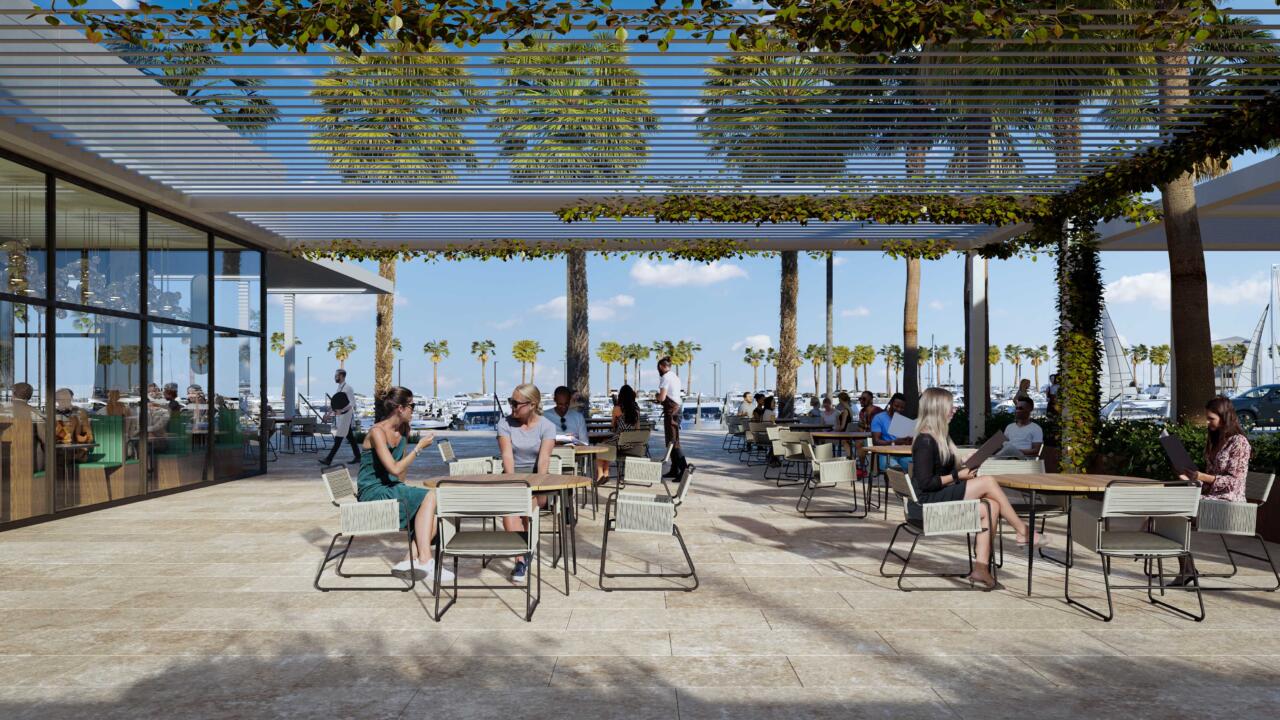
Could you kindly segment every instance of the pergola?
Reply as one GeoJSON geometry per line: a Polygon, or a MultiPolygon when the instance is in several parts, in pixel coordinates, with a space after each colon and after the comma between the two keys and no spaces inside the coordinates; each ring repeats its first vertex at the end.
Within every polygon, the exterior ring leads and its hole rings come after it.
{"type": "MultiPolygon", "coordinates": [[[[21,0],[0,0],[0,145],[92,174],[98,183],[147,194],[163,206],[279,250],[325,249],[335,242],[376,253],[463,250],[474,255],[511,242],[565,251],[675,250],[707,241],[742,252],[868,250],[939,247],[966,254],[966,348],[972,358],[986,354],[986,250],[1033,229],[1025,216],[998,223],[918,221],[891,223],[874,216],[800,222],[656,222],[645,218],[566,223],[555,212],[582,203],[679,196],[726,200],[763,196],[850,197],[923,205],[937,198],[1034,204],[1077,191],[1092,178],[1135,174],[1143,155],[1272,99],[1280,84],[1275,9],[1225,10],[1202,21],[1203,2],[1165,3],[1152,10],[1057,10],[1049,3],[1002,27],[1011,3],[951,20],[944,33],[920,20],[920,36],[939,39],[871,49],[859,18],[847,43],[798,49],[784,11],[727,10],[716,15],[722,39],[710,44],[687,24],[642,39],[656,24],[645,3],[625,3],[619,24],[590,28],[590,4],[570,3],[579,13],[558,26],[506,26],[507,47],[493,34],[468,45],[404,46],[390,36],[419,16],[391,17],[358,57],[333,43],[364,31],[329,26],[290,45],[263,42],[237,51],[199,31],[142,44],[87,33],[69,16],[51,28],[21,0]],[[728,32],[755,23],[781,28],[738,50],[722,42],[728,32]],[[535,29],[542,34],[527,45],[518,38],[535,29]]],[[[1141,238],[1104,233],[1103,249],[1154,249],[1160,232],[1148,226],[1141,238]]],[[[988,386],[986,363],[966,365],[971,399],[988,386]]],[[[883,31],[898,30],[869,6],[850,9],[851,16],[877,18],[883,31]]],[[[980,432],[986,407],[971,402],[973,432],[980,432]]],[[[120,20],[125,12],[107,8],[94,17],[120,20]]]]}

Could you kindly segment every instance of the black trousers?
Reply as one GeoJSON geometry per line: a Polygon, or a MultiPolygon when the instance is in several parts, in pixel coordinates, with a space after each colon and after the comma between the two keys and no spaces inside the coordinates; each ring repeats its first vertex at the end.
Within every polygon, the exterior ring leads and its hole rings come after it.
{"type": "MultiPolygon", "coordinates": [[[[345,439],[349,442],[354,456],[353,462],[358,463],[362,454],[354,436],[354,427],[348,429],[345,439]]],[[[345,438],[335,436],[333,444],[327,456],[323,462],[327,465],[331,463],[345,438]]]]}
{"type": "Polygon", "coordinates": [[[670,475],[679,475],[687,465],[687,461],[684,456],[681,448],[679,434],[682,415],[680,406],[669,400],[663,404],[663,426],[665,443],[672,446],[670,475]]]}

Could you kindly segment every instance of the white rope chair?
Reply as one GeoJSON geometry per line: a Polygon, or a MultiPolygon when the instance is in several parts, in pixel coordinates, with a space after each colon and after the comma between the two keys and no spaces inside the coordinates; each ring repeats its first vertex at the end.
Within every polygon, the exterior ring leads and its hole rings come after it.
{"type": "Polygon", "coordinates": [[[1264,591],[1273,592],[1280,588],[1280,572],[1271,556],[1265,540],[1257,531],[1257,517],[1260,507],[1267,502],[1275,480],[1275,473],[1249,472],[1246,478],[1245,502],[1231,502],[1202,497],[1200,502],[1199,513],[1194,529],[1196,533],[1218,535],[1231,564],[1231,573],[1200,573],[1198,577],[1229,578],[1237,575],[1238,569],[1235,557],[1239,556],[1266,562],[1276,580],[1276,584],[1270,587],[1235,586],[1231,587],[1204,587],[1204,591],[1264,591]],[[1250,537],[1257,539],[1263,554],[1259,555],[1232,549],[1227,542],[1227,536],[1250,537]]]}
{"type": "MultiPolygon", "coordinates": [[[[964,578],[973,572],[974,536],[989,531],[982,527],[980,507],[983,503],[987,504],[989,516],[994,518],[994,509],[987,500],[960,500],[920,504],[909,476],[897,468],[889,467],[886,472],[890,488],[903,501],[904,521],[896,527],[880,566],[881,577],[893,577],[892,573],[885,573],[885,566],[891,555],[903,563],[897,575],[897,586],[901,591],[922,590],[956,590],[965,588],[953,587],[908,588],[903,586],[903,579],[911,577],[964,578]],[[949,535],[965,535],[968,569],[960,573],[907,573],[908,566],[921,537],[935,537],[949,535]],[[913,537],[912,544],[905,557],[893,549],[899,533],[904,530],[913,537]],[[911,504],[917,505],[922,511],[918,519],[910,517],[909,510],[911,504]]],[[[994,578],[996,571],[994,564],[989,565],[994,578]]]]}
{"type": "Polygon", "coordinates": [[[848,459],[833,459],[830,445],[815,446],[804,444],[803,451],[811,463],[813,471],[803,486],[796,505],[797,511],[807,518],[858,518],[865,517],[868,511],[865,505],[859,514],[857,499],[857,478],[855,461],[848,459]],[[811,504],[819,489],[833,489],[847,483],[852,490],[852,506],[847,508],[828,507],[820,510],[811,510],[811,504]],[[819,452],[828,457],[818,458],[819,452]]]}
{"type": "Polygon", "coordinates": [[[1100,555],[1107,602],[1107,613],[1103,613],[1070,596],[1070,563],[1065,568],[1064,592],[1067,603],[1080,608],[1104,621],[1110,621],[1114,616],[1111,589],[1146,589],[1149,602],[1196,621],[1204,620],[1204,606],[1198,576],[1193,572],[1189,584],[1171,589],[1194,591],[1200,608],[1197,615],[1157,599],[1155,591],[1165,594],[1163,563],[1165,559],[1191,558],[1190,542],[1192,521],[1197,515],[1200,503],[1200,485],[1185,482],[1115,481],[1108,485],[1098,514],[1094,517],[1086,503],[1072,503],[1073,540],[1100,555]],[[1111,560],[1117,556],[1156,562],[1157,574],[1147,573],[1145,585],[1111,585],[1111,560]],[[1127,518],[1147,521],[1137,529],[1111,529],[1111,520],[1127,518]]]}
{"type": "Polygon", "coordinates": [[[662,483],[662,463],[642,458],[628,456],[623,458],[623,466],[618,485],[619,490],[630,485],[649,487],[662,483]]]}
{"type": "Polygon", "coordinates": [[[400,528],[398,501],[392,499],[363,502],[357,500],[356,486],[345,465],[323,472],[321,478],[331,504],[339,509],[340,531],[332,537],[313,582],[314,587],[323,592],[336,591],[376,591],[395,590],[407,592],[413,588],[415,581],[415,571],[412,564],[412,547],[414,540],[412,523],[407,531],[400,528]],[[407,537],[411,563],[407,578],[394,573],[345,573],[342,568],[356,536],[403,533],[407,537]],[[339,561],[334,571],[341,578],[396,578],[406,583],[403,587],[339,587],[322,585],[321,579],[328,564],[335,559],[339,561]],[[342,549],[335,554],[334,547],[343,536],[348,539],[342,549]]]}
{"type": "Polygon", "coordinates": [[[691,556],[675,522],[679,506],[686,500],[695,466],[687,465],[681,474],[676,491],[657,495],[621,490],[613,492],[606,502],[599,575],[600,589],[606,592],[617,590],[640,591],[666,591],[679,590],[690,592],[696,589],[699,583],[691,556]],[[614,532],[671,536],[675,538],[684,556],[688,568],[687,572],[659,573],[608,573],[607,568],[607,552],[609,535],[614,532]],[[607,587],[605,578],[643,578],[692,579],[692,586],[671,585],[640,587],[607,587]]]}
{"type": "Polygon", "coordinates": [[[726,420],[727,430],[724,438],[722,441],[722,449],[728,452],[735,452],[740,451],[744,443],[747,427],[747,421],[745,417],[739,416],[727,416],[726,420]]]}
{"type": "Polygon", "coordinates": [[[501,465],[492,458],[460,458],[448,463],[449,476],[474,475],[493,474],[501,471],[501,465]]]}
{"type": "Polygon", "coordinates": [[[530,621],[540,599],[541,581],[539,547],[539,513],[533,502],[532,492],[528,483],[495,478],[491,481],[441,481],[437,487],[437,521],[439,542],[436,548],[436,576],[434,580],[435,620],[440,621],[443,615],[457,600],[460,589],[502,590],[507,589],[525,590],[526,598],[525,621],[530,621]],[[459,558],[477,558],[485,561],[497,557],[508,557],[526,554],[530,556],[530,571],[523,586],[460,585],[457,579],[459,558]],[[471,530],[461,529],[461,521],[471,518],[496,518],[509,516],[527,518],[528,532],[498,530],[471,530]],[[449,594],[441,587],[440,574],[446,557],[452,557],[454,578],[449,594]],[[441,608],[441,595],[448,595],[448,602],[441,608]],[[535,581],[537,585],[536,595],[533,590],[535,581]]]}
{"type": "Polygon", "coordinates": [[[576,474],[576,454],[572,446],[566,447],[556,447],[552,449],[553,459],[560,460],[560,468],[559,472],[552,472],[550,469],[551,474],[576,474]]]}
{"type": "MultiPolygon", "coordinates": [[[[1043,461],[1037,458],[993,458],[984,461],[979,471],[984,475],[1043,474],[1045,470],[1043,461]]],[[[1067,511],[1067,498],[1036,499],[1034,506],[1036,517],[1041,521],[1039,531],[1043,533],[1048,519],[1065,516],[1067,511]]],[[[1011,493],[1011,506],[1020,517],[1029,518],[1033,507],[1026,493],[1011,493]]],[[[1003,519],[997,525],[997,567],[1003,567],[1004,554],[1003,539],[1003,519]]],[[[1038,549],[1040,557],[1063,566],[1065,561],[1044,553],[1043,549],[1038,549]]]]}
{"type": "Polygon", "coordinates": [[[436,444],[443,462],[447,464],[454,462],[457,458],[449,439],[441,439],[436,444]]]}

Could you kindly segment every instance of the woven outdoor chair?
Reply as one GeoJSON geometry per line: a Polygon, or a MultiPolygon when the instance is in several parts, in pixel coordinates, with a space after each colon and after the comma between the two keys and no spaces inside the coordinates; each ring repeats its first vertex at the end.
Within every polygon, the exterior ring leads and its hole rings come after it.
{"type": "Polygon", "coordinates": [[[623,466],[618,484],[618,490],[630,485],[636,485],[650,487],[661,483],[663,474],[662,463],[642,458],[630,457],[624,457],[623,466]]]}
{"type": "Polygon", "coordinates": [[[460,589],[505,590],[523,590],[526,595],[525,619],[529,622],[540,600],[541,582],[539,547],[539,530],[540,514],[533,502],[533,496],[529,484],[496,478],[491,481],[441,481],[437,487],[437,521],[439,542],[436,548],[436,576],[433,584],[435,599],[435,621],[440,621],[443,615],[457,600],[460,589]],[[485,562],[493,558],[526,555],[530,556],[530,569],[523,586],[460,585],[457,580],[459,558],[476,558],[485,562]],[[460,528],[462,520],[474,518],[499,518],[509,516],[522,517],[528,519],[528,532],[497,529],[465,530],[460,528]],[[452,558],[454,580],[448,590],[441,588],[440,573],[446,558],[452,558]],[[448,596],[448,602],[441,608],[441,596],[448,596]]]}
{"type": "Polygon", "coordinates": [[[831,456],[832,451],[829,445],[815,447],[806,444],[802,448],[813,466],[813,473],[806,481],[797,500],[796,510],[807,518],[857,518],[866,517],[868,510],[865,503],[861,511],[858,510],[856,465],[852,459],[817,458],[815,454],[821,452],[831,456]],[[828,506],[817,511],[810,508],[818,490],[834,489],[847,483],[852,491],[852,506],[839,508],[828,506]]]}
{"type": "MultiPolygon", "coordinates": [[[[897,468],[889,467],[886,472],[890,487],[903,503],[904,521],[896,527],[881,563],[879,571],[882,577],[894,577],[883,570],[891,555],[903,563],[897,575],[897,586],[901,591],[924,590],[941,591],[973,588],[950,587],[909,588],[903,586],[903,579],[920,577],[943,578],[964,578],[973,572],[974,536],[989,531],[982,528],[980,508],[983,503],[987,504],[989,516],[995,518],[995,509],[988,500],[962,500],[921,504],[921,517],[917,520],[907,515],[908,503],[919,503],[909,476],[897,468]],[[968,564],[968,570],[960,573],[907,573],[908,566],[921,537],[965,535],[968,564]],[[912,538],[911,546],[905,557],[893,549],[899,533],[905,530],[912,538]]],[[[989,565],[993,577],[997,576],[994,563],[989,565]]]]}
{"type": "Polygon", "coordinates": [[[560,473],[552,473],[555,474],[576,474],[577,470],[577,457],[573,447],[555,447],[553,450],[553,458],[558,458],[560,461],[560,473]]]}
{"type": "Polygon", "coordinates": [[[1246,478],[1246,501],[1242,503],[1203,498],[1200,502],[1199,513],[1194,529],[1197,533],[1218,535],[1231,564],[1231,573],[1199,573],[1199,578],[1230,578],[1237,574],[1238,568],[1235,556],[1266,562],[1276,580],[1276,584],[1270,587],[1233,586],[1229,587],[1204,587],[1203,591],[1264,591],[1273,592],[1280,588],[1280,574],[1263,538],[1257,531],[1257,517],[1260,507],[1267,502],[1275,480],[1275,473],[1249,472],[1246,478]],[[1257,540],[1263,554],[1257,555],[1233,549],[1227,543],[1227,536],[1251,537],[1257,540]]]}
{"type": "Polygon", "coordinates": [[[726,419],[727,427],[727,431],[722,442],[722,449],[731,452],[736,452],[740,450],[744,444],[747,427],[747,422],[745,418],[740,416],[730,416],[726,419]]]}
{"type": "Polygon", "coordinates": [[[313,584],[316,589],[323,592],[336,591],[378,591],[395,590],[407,592],[415,585],[415,571],[412,564],[412,548],[414,541],[412,523],[407,531],[400,529],[398,501],[393,499],[359,502],[356,498],[356,487],[345,465],[323,472],[321,477],[331,504],[339,509],[340,531],[334,535],[316,574],[313,584]],[[411,565],[407,578],[394,573],[344,573],[343,565],[356,536],[396,534],[405,536],[410,553],[411,565]],[[328,564],[335,559],[339,560],[334,572],[341,578],[396,578],[405,584],[401,587],[342,587],[321,585],[321,579],[328,564]],[[342,549],[335,554],[334,547],[343,536],[348,539],[342,549]]]}
{"type": "Polygon", "coordinates": [[[448,463],[448,474],[452,476],[490,474],[501,472],[501,464],[492,458],[460,458],[448,463]]]}
{"type": "Polygon", "coordinates": [[[1187,586],[1165,588],[1163,563],[1165,559],[1191,558],[1190,542],[1192,521],[1197,515],[1200,503],[1199,483],[1135,481],[1115,481],[1108,485],[1098,514],[1093,517],[1088,503],[1072,503],[1073,540],[1100,555],[1108,608],[1105,614],[1070,596],[1070,564],[1065,569],[1064,592],[1067,603],[1080,608],[1105,622],[1115,617],[1111,594],[1112,589],[1146,589],[1149,602],[1198,622],[1205,618],[1204,606],[1198,577],[1194,572],[1187,586]],[[1111,560],[1116,557],[1155,561],[1157,574],[1146,574],[1145,585],[1111,585],[1111,560]],[[1194,591],[1200,608],[1197,615],[1157,599],[1155,592],[1163,596],[1168,589],[1194,591]],[[1138,529],[1110,530],[1111,519],[1137,519],[1146,521],[1138,529]]]}
{"type": "Polygon", "coordinates": [[[443,462],[447,464],[454,462],[457,458],[452,446],[451,441],[447,439],[441,439],[436,444],[443,462]]]}
{"type": "Polygon", "coordinates": [[[690,593],[699,585],[695,567],[685,542],[675,522],[679,507],[686,499],[695,467],[689,464],[683,471],[674,494],[669,491],[658,495],[620,490],[611,494],[606,502],[599,575],[600,590],[607,592],[616,590],[639,591],[663,591],[682,590],[690,593]],[[608,541],[611,533],[627,533],[671,536],[675,538],[687,564],[688,572],[656,573],[611,573],[607,572],[608,541]],[[692,586],[669,585],[638,587],[607,587],[606,578],[642,578],[693,579],[692,586]]]}
{"type": "MultiPolygon", "coordinates": [[[[980,468],[981,475],[1040,474],[1045,472],[1044,463],[1038,458],[1019,459],[1015,458],[988,458],[980,468]]],[[[1066,516],[1068,500],[1064,497],[1052,497],[1045,499],[1038,499],[1035,504],[1036,517],[1041,521],[1039,532],[1043,533],[1048,519],[1066,516]]],[[[1010,492],[1011,505],[1020,518],[1029,518],[1032,507],[1026,493],[1010,492]]],[[[997,534],[997,567],[1003,567],[1004,552],[1003,541],[1003,519],[998,523],[997,534]]],[[[1064,565],[1070,560],[1062,560],[1047,554],[1041,548],[1037,551],[1041,557],[1060,565],[1064,565]]]]}

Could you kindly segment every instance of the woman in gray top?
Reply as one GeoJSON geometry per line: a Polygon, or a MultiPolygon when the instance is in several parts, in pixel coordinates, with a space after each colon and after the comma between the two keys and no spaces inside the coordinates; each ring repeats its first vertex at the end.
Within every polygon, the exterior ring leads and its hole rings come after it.
{"type": "MultiPolygon", "coordinates": [[[[504,475],[519,472],[547,472],[555,443],[556,429],[554,423],[542,416],[541,395],[537,387],[532,384],[521,384],[515,388],[509,401],[510,414],[497,424],[497,437],[504,475]]],[[[517,560],[512,576],[515,581],[524,581],[528,568],[529,557],[525,556],[517,560]]],[[[523,519],[518,517],[508,517],[503,519],[506,531],[526,531],[523,519]]],[[[545,495],[534,495],[539,507],[545,507],[547,501],[545,495]]]]}

